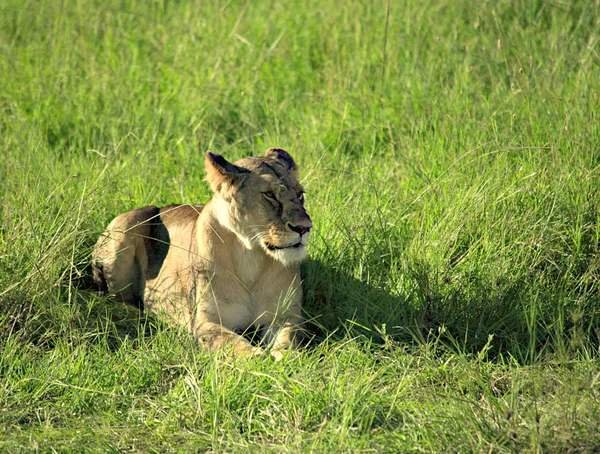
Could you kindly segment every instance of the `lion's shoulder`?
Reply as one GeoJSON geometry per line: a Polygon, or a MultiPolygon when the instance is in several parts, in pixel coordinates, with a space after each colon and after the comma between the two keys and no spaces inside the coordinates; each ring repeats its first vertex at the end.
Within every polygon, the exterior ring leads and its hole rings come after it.
{"type": "Polygon", "coordinates": [[[172,226],[176,226],[187,225],[196,221],[205,206],[200,204],[172,204],[160,208],[157,213],[161,220],[167,227],[172,226]]]}

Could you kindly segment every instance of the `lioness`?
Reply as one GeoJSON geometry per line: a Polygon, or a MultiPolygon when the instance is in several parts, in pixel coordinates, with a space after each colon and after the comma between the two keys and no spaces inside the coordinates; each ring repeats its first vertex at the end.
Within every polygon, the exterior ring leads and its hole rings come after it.
{"type": "Polygon", "coordinates": [[[265,156],[241,159],[233,164],[219,155],[207,152],[205,157],[206,179],[215,195],[204,205],[173,205],[160,208],[153,206],[136,209],[119,215],[109,225],[96,244],[92,257],[94,279],[101,287],[124,302],[140,304],[151,313],[166,315],[168,319],[187,327],[198,341],[212,349],[230,345],[237,356],[247,356],[263,352],[262,348],[251,345],[239,332],[253,326],[259,328],[262,334],[262,345],[267,346],[274,357],[280,360],[285,349],[294,346],[302,321],[300,263],[306,256],[306,246],[313,224],[304,207],[303,189],[298,180],[298,167],[286,150],[272,148],[267,150],[265,156]]]}

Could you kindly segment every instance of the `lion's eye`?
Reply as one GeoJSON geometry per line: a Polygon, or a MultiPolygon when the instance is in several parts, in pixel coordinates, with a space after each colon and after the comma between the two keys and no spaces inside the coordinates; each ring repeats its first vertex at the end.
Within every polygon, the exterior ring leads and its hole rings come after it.
{"type": "Polygon", "coordinates": [[[262,193],[264,197],[268,199],[269,200],[273,201],[277,201],[275,194],[271,191],[267,191],[262,193]]]}

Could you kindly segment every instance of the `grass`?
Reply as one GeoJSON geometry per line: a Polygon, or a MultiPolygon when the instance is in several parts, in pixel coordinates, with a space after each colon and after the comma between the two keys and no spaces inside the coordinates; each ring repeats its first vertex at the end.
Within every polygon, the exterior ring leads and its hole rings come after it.
{"type": "Polygon", "coordinates": [[[600,360],[598,353],[600,333],[600,18],[598,1],[546,2],[389,1],[377,4],[354,1],[261,2],[13,1],[0,1],[0,406],[0,450],[7,452],[95,451],[338,452],[594,452],[600,450],[600,360]],[[304,271],[305,307],[314,341],[278,364],[267,358],[236,362],[202,349],[185,333],[85,289],[91,249],[98,234],[115,214],[141,205],[204,202],[210,195],[203,178],[203,152],[209,148],[231,159],[262,153],[269,145],[289,149],[302,167],[308,207],[316,226],[304,271]]]}

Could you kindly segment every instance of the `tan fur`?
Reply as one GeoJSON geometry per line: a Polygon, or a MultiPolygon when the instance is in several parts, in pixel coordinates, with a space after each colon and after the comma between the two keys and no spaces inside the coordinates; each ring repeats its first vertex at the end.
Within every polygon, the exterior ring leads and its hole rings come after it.
{"type": "Polygon", "coordinates": [[[297,180],[297,166],[286,151],[279,149],[268,149],[264,158],[245,158],[232,164],[220,156],[207,152],[205,163],[208,181],[215,194],[206,205],[174,205],[162,208],[146,207],[121,214],[112,221],[97,242],[92,259],[95,280],[109,292],[124,302],[142,304],[149,313],[164,315],[170,320],[188,328],[196,339],[213,350],[229,345],[237,355],[244,356],[262,353],[262,347],[255,347],[237,333],[253,326],[263,329],[263,343],[277,359],[282,357],[284,349],[293,347],[302,321],[300,263],[306,256],[305,248],[312,224],[303,206],[302,189],[297,180]]]}

